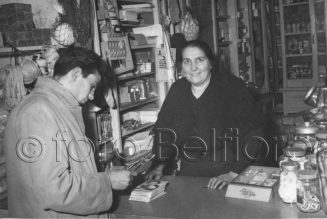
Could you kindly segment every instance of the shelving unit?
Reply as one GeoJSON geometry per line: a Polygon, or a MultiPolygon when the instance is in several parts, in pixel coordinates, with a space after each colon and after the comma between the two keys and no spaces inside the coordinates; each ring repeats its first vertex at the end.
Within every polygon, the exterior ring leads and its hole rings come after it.
{"type": "MultiPolygon", "coordinates": [[[[36,53],[36,51],[40,51],[45,47],[41,45],[42,46],[31,46],[21,47],[17,47],[17,48],[21,54],[19,55],[23,55],[28,54],[35,51],[36,53]]],[[[9,47],[0,47],[0,57],[4,57],[9,56],[12,54],[13,50],[13,48],[9,47]]]]}
{"type": "MultiPolygon", "coordinates": [[[[159,111],[161,104],[161,100],[164,99],[164,93],[160,92],[160,83],[156,81],[157,75],[156,61],[157,59],[156,53],[157,49],[156,44],[136,44],[135,41],[130,41],[128,48],[132,56],[133,65],[134,65],[133,69],[116,74],[116,85],[117,89],[114,90],[114,95],[117,101],[117,109],[110,109],[111,119],[112,117],[113,140],[116,148],[121,152],[122,152],[125,139],[137,133],[148,129],[152,127],[154,123],[152,122],[138,122],[133,118],[138,111],[148,111],[152,112],[152,110],[159,111]]],[[[133,5],[138,14],[146,13],[148,19],[149,17],[149,13],[153,14],[151,18],[143,24],[136,22],[131,23],[127,21],[125,22],[121,22],[125,35],[132,31],[132,28],[139,27],[149,26],[151,21],[155,24],[159,23],[159,17],[158,4],[157,0],[117,0],[114,5],[117,7],[117,12],[122,9],[122,5],[133,5]],[[138,7],[137,4],[144,4],[142,3],[151,4],[151,6],[144,9],[138,7]]]]}
{"type": "Polygon", "coordinates": [[[121,104],[120,107],[120,112],[126,111],[127,110],[136,108],[144,105],[158,101],[158,97],[152,97],[146,100],[143,100],[139,101],[126,104],[121,104]]]}
{"type": "Polygon", "coordinates": [[[124,81],[133,80],[133,79],[145,77],[150,76],[155,74],[155,72],[151,72],[149,73],[145,73],[132,76],[123,77],[119,77],[118,76],[117,81],[124,81]]]}
{"type": "Polygon", "coordinates": [[[152,127],[155,124],[153,123],[146,123],[148,124],[144,124],[135,129],[128,131],[122,133],[122,137],[125,138],[130,136],[139,132],[147,129],[152,127]]]}
{"type": "Polygon", "coordinates": [[[309,88],[315,85],[318,86],[325,85],[327,76],[326,67],[327,56],[326,55],[327,48],[326,44],[326,16],[327,6],[325,1],[315,0],[286,0],[279,0],[279,6],[281,26],[282,59],[283,75],[283,88],[281,89],[283,93],[283,106],[284,114],[293,113],[309,109],[309,106],[305,105],[303,100],[309,88]]]}
{"type": "Polygon", "coordinates": [[[249,7],[250,3],[250,0],[238,1],[240,0],[211,0],[213,33],[213,40],[214,38],[213,46],[215,54],[218,55],[220,60],[225,66],[229,68],[232,73],[238,77],[242,77],[248,81],[254,81],[253,72],[253,57],[251,44],[252,40],[251,30],[252,30],[250,19],[251,15],[251,11],[249,7]]]}

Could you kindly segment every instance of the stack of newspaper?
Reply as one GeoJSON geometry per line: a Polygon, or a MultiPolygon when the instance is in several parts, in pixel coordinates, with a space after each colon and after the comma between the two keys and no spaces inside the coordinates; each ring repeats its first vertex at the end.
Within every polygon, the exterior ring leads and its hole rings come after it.
{"type": "Polygon", "coordinates": [[[168,182],[169,181],[162,181],[155,180],[151,181],[145,182],[136,187],[132,192],[130,196],[129,200],[145,202],[149,202],[165,194],[166,194],[165,189],[168,182]]]}

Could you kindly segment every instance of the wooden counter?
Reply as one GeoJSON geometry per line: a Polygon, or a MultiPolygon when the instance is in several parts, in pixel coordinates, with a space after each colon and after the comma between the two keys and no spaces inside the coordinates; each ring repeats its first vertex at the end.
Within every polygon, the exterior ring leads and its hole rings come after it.
{"type": "Polygon", "coordinates": [[[263,202],[244,200],[225,197],[226,189],[222,190],[210,190],[202,187],[208,184],[209,178],[197,177],[175,177],[171,176],[166,178],[169,182],[167,189],[167,194],[149,203],[137,202],[128,200],[128,195],[119,195],[116,209],[113,209],[112,218],[178,218],[193,219],[216,218],[231,219],[235,218],[239,219],[260,218],[260,219],[267,218],[327,218],[322,210],[313,214],[300,212],[295,205],[291,205],[283,203],[275,191],[273,199],[269,202],[263,202]]]}

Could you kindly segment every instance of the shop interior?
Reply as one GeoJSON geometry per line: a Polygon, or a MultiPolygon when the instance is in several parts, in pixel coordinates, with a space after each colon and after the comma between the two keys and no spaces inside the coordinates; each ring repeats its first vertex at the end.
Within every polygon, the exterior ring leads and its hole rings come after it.
{"type": "MultiPolygon", "coordinates": [[[[111,68],[114,88],[110,90],[115,108],[100,108],[86,104],[83,108],[86,136],[95,143],[95,157],[99,171],[104,171],[108,165],[114,165],[113,152],[117,150],[127,158],[124,165],[128,168],[135,168],[135,162],[142,162],[137,167],[139,172],[145,171],[151,164],[153,157],[148,150],[153,140],[149,134],[156,121],[158,113],[172,84],[183,76],[179,63],[180,49],[186,41],[197,39],[207,42],[214,53],[220,69],[229,72],[242,80],[256,101],[257,106],[265,116],[265,138],[280,151],[296,142],[296,136],[304,136],[307,142],[318,141],[317,132],[327,130],[327,0],[87,0],[76,0],[78,7],[69,9],[69,13],[62,12],[68,9],[59,4],[57,0],[2,0],[0,4],[0,182],[0,215],[7,216],[7,193],[5,159],[2,145],[6,121],[11,109],[33,90],[33,84],[39,76],[51,76],[58,51],[73,44],[93,50],[104,59],[111,68]],[[17,66],[21,69],[22,75],[15,74],[17,66]],[[140,146],[136,150],[132,141],[136,141],[140,146]]],[[[223,217],[242,217],[242,211],[254,207],[250,202],[243,203],[242,199],[226,199],[224,191],[205,196],[197,191],[197,186],[206,183],[201,179],[192,179],[184,191],[183,182],[178,179],[169,178],[179,186],[170,192],[174,197],[167,197],[166,203],[155,203],[149,207],[130,204],[126,198],[116,204],[114,214],[118,218],[142,217],[195,218],[212,217],[215,209],[203,203],[214,202],[219,206],[234,205],[240,209],[234,216],[231,212],[223,211],[223,217]],[[185,196],[185,199],[193,200],[197,193],[199,201],[191,201],[191,205],[197,205],[204,210],[184,215],[176,206],[183,201],[177,196],[185,196]]],[[[261,201],[248,218],[264,218],[268,215],[279,218],[290,217],[294,218],[308,216],[294,206],[289,207],[278,198],[269,198],[273,190],[263,189],[261,201]],[[265,208],[270,204],[266,211],[261,212],[257,209],[265,208]]],[[[271,168],[279,166],[281,161],[279,157],[269,164],[271,168]]],[[[324,214],[322,210],[308,217],[320,217],[324,214]]],[[[180,204],[182,209],[188,209],[187,203],[180,204]]],[[[320,201],[327,205],[327,193],[325,198],[320,201]]],[[[273,156],[280,156],[285,154],[276,152],[273,156]]],[[[231,198],[236,194],[229,190],[231,198]]],[[[295,151],[291,156],[297,156],[295,151]]]]}

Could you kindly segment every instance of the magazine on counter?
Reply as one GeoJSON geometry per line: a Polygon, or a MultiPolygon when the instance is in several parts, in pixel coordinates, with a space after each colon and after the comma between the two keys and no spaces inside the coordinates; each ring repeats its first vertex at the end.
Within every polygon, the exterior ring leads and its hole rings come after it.
{"type": "Polygon", "coordinates": [[[165,191],[168,181],[154,180],[151,181],[148,181],[141,184],[134,189],[131,194],[129,200],[135,201],[148,202],[149,202],[167,193],[165,191]]]}

